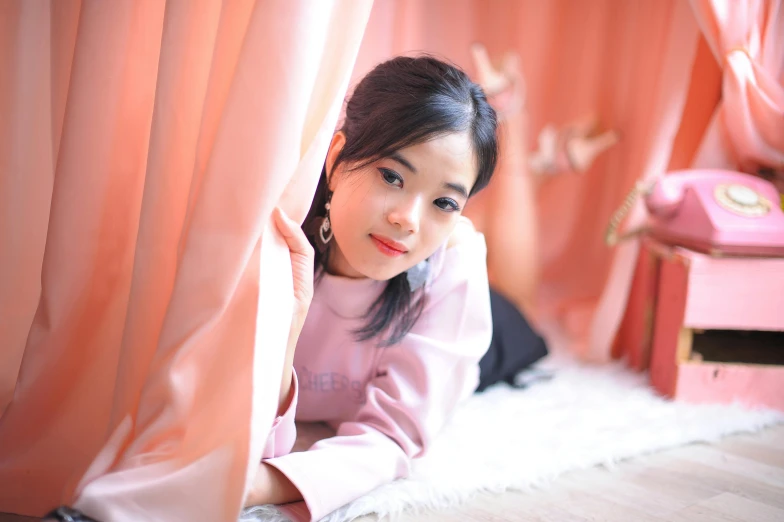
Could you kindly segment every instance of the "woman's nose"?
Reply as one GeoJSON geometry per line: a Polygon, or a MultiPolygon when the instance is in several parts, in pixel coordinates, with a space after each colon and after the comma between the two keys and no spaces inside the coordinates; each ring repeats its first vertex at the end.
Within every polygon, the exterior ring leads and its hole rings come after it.
{"type": "Polygon", "coordinates": [[[400,202],[391,209],[388,214],[388,219],[392,224],[400,227],[408,232],[414,233],[418,232],[421,218],[422,209],[420,198],[412,198],[400,202]]]}

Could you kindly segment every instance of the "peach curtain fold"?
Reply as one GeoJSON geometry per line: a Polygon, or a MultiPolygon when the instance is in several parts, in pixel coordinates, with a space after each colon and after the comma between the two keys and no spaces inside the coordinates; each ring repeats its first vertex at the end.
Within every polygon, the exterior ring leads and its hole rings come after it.
{"type": "Polygon", "coordinates": [[[293,297],[288,252],[267,221],[276,204],[298,219],[305,216],[343,101],[372,1],[340,0],[321,2],[281,0],[250,2],[130,0],[121,2],[81,1],[3,2],[0,14],[0,190],[0,510],[37,516],[61,503],[72,503],[101,520],[236,520],[245,487],[255,469],[275,410],[293,297]]]}
{"type": "MultiPolygon", "coordinates": [[[[468,45],[477,40],[485,44],[492,57],[511,50],[519,53],[525,78],[529,119],[529,147],[534,147],[537,134],[549,122],[559,126],[592,113],[598,114],[603,127],[619,129],[622,143],[601,156],[585,174],[565,175],[543,182],[537,194],[541,274],[537,303],[537,319],[558,344],[563,343],[585,358],[606,361],[624,308],[637,248],[633,242],[611,250],[603,244],[603,234],[610,217],[636,181],[666,171],[681,124],[700,33],[689,4],[681,0],[594,0],[582,2],[567,0],[497,0],[489,3],[481,0],[376,0],[353,76],[357,79],[375,63],[395,54],[425,51],[449,58],[473,74],[468,45]]],[[[509,221],[503,233],[511,243],[519,227],[509,221]]],[[[487,245],[491,251],[504,252],[504,243],[487,245]]],[[[630,221],[642,219],[642,207],[637,207],[630,221]]],[[[505,212],[503,208],[488,204],[490,211],[505,212]]],[[[701,132],[702,127],[696,125],[685,132],[701,132]]]]}
{"type": "Polygon", "coordinates": [[[691,0],[692,8],[713,55],[722,69],[722,97],[695,160],[697,166],[737,169],[752,172],[762,167],[784,170],[784,0],[751,0],[732,2],[713,0],[691,0]]]}

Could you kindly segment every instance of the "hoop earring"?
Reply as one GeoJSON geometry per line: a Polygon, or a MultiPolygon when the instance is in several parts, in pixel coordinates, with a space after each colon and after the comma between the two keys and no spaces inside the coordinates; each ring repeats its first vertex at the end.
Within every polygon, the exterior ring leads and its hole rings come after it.
{"type": "Polygon", "coordinates": [[[318,228],[317,239],[316,243],[319,250],[322,254],[327,248],[327,246],[332,239],[334,235],[331,225],[330,215],[332,191],[327,191],[327,200],[325,204],[325,215],[322,219],[318,228]]]}

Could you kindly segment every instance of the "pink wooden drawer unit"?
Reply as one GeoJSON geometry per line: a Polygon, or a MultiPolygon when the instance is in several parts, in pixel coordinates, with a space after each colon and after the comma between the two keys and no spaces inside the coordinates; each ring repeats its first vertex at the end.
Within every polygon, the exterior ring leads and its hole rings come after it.
{"type": "Polygon", "coordinates": [[[614,349],[616,358],[625,354],[630,365],[639,370],[649,369],[652,385],[665,396],[691,402],[738,402],[752,406],[764,406],[784,410],[784,258],[713,257],[682,248],[663,245],[650,238],[644,238],[627,310],[614,349]]]}

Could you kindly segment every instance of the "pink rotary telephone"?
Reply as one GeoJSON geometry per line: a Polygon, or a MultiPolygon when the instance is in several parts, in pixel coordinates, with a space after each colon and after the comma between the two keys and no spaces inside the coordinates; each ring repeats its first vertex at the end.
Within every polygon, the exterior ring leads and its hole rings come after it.
{"type": "MultiPolygon", "coordinates": [[[[771,256],[784,256],[784,214],[780,206],[780,197],[777,190],[770,182],[752,175],[726,170],[693,169],[671,172],[658,179],[646,190],[641,188],[649,215],[646,232],[665,243],[683,246],[690,249],[715,255],[771,256]]],[[[614,233],[622,216],[619,212],[613,218],[606,239],[609,245],[618,240],[614,233]]],[[[628,198],[624,206],[629,207],[634,198],[628,198]]]]}

